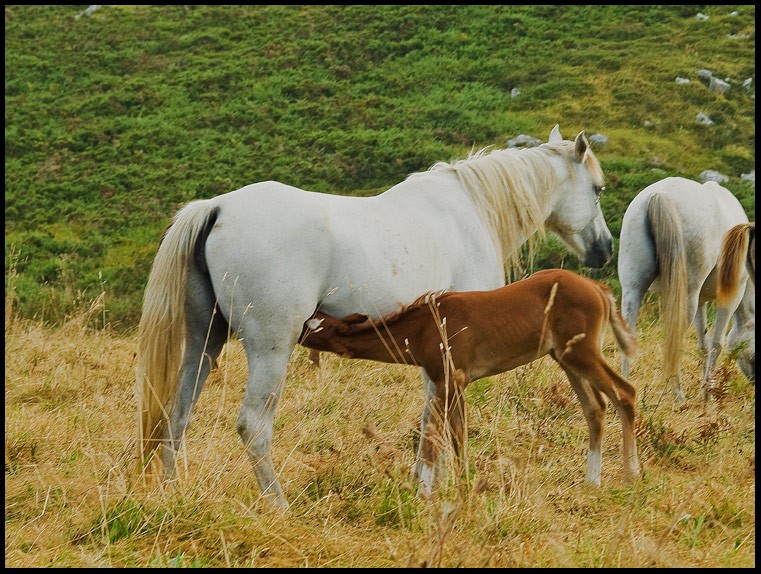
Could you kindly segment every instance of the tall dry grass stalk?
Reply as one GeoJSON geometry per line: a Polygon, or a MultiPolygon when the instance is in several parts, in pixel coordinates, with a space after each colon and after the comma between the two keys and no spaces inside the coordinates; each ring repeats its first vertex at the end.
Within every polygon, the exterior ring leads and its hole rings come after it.
{"type": "MultiPolygon", "coordinates": [[[[428,501],[417,498],[411,471],[417,447],[423,395],[417,368],[344,359],[324,354],[319,368],[310,367],[305,348],[294,351],[277,417],[273,453],[291,508],[285,516],[263,502],[235,428],[247,368],[240,344],[228,343],[202,394],[180,456],[179,480],[169,488],[141,487],[134,482],[135,421],[134,378],[136,339],[88,327],[87,315],[103,311],[95,304],[58,330],[30,321],[6,321],[5,561],[8,567],[418,567],[749,567],[755,564],[755,392],[731,362],[723,364],[721,399],[704,405],[699,392],[701,361],[694,339],[688,340],[683,365],[688,404],[677,409],[660,369],[661,328],[644,313],[640,333],[640,356],[630,375],[638,390],[638,440],[644,475],[637,483],[625,486],[620,475],[619,420],[611,408],[607,421],[602,488],[584,486],[587,426],[565,375],[549,358],[508,373],[474,382],[466,389],[468,466],[463,494],[445,486],[428,501]]],[[[621,360],[611,337],[604,352],[614,366],[621,360]]]]}

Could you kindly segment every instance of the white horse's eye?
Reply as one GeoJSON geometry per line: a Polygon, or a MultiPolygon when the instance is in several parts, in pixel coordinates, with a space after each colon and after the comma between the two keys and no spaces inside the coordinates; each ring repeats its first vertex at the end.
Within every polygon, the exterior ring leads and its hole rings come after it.
{"type": "Polygon", "coordinates": [[[599,196],[604,190],[605,192],[605,186],[594,185],[593,188],[595,194],[599,196]]]}

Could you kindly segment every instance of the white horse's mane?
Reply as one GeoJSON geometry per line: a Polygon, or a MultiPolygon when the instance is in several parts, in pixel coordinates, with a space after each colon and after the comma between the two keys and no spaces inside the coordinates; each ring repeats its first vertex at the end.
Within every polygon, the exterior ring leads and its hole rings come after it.
{"type": "MultiPolygon", "coordinates": [[[[558,175],[550,160],[551,155],[570,159],[572,152],[572,142],[564,141],[526,149],[496,149],[489,152],[491,146],[471,151],[467,158],[450,163],[442,162],[435,163],[429,170],[447,170],[456,174],[461,183],[470,194],[489,230],[495,245],[505,264],[509,282],[525,270],[520,256],[522,239],[528,237],[526,242],[530,261],[532,257],[536,230],[539,236],[545,237],[545,207],[550,198],[549,192],[558,185],[558,175]]],[[[569,169],[571,175],[575,172],[569,169]]]]}

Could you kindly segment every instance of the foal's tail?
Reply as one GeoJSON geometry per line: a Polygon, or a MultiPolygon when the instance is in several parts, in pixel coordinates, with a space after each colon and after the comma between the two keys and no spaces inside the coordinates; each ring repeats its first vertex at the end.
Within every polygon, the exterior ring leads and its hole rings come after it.
{"type": "Polygon", "coordinates": [[[631,332],[621,314],[614,294],[609,287],[601,283],[597,283],[598,287],[603,295],[607,300],[609,304],[609,315],[608,320],[620,349],[627,358],[632,359],[636,353],[637,349],[637,343],[636,338],[631,332]]]}
{"type": "Polygon", "coordinates": [[[661,313],[665,331],[664,364],[667,377],[678,373],[681,345],[685,335],[688,323],[687,312],[687,295],[688,289],[686,259],[681,220],[676,205],[670,197],[660,193],[654,193],[649,199],[647,211],[651,231],[654,241],[661,285],[661,313]]]}
{"type": "MultiPolygon", "coordinates": [[[[751,254],[749,250],[751,238],[755,233],[755,222],[734,225],[725,235],[722,242],[718,265],[717,296],[717,303],[721,306],[726,305],[734,296],[739,286],[741,274],[743,267],[750,259],[751,254]]],[[[755,263],[753,262],[752,268],[754,272],[751,277],[755,283],[755,263]]],[[[753,261],[756,256],[753,251],[753,261]]]]}
{"type": "Polygon", "coordinates": [[[216,218],[219,209],[207,200],[198,200],[188,204],[176,214],[171,225],[166,231],[154,260],[145,290],[141,319],[139,325],[137,379],[136,393],[139,423],[138,428],[138,469],[140,473],[148,464],[154,452],[160,445],[176,393],[184,346],[186,326],[185,309],[186,288],[189,269],[202,255],[203,242],[216,218]]]}

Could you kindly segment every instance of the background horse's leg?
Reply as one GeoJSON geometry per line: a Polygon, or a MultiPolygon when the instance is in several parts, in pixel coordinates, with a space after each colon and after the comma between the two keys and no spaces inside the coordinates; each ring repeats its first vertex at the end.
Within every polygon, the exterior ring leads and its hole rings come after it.
{"type": "Polygon", "coordinates": [[[285,510],[288,505],[274,469],[270,453],[275,413],[282,391],[289,359],[299,333],[276,333],[271,330],[261,330],[245,329],[253,335],[242,337],[247,354],[249,374],[243,402],[237,421],[237,429],[252,463],[259,486],[265,498],[285,510]]]}
{"type": "Polygon", "coordinates": [[[602,442],[604,430],[605,411],[607,404],[602,394],[591,386],[574,372],[558,361],[565,372],[581,404],[584,415],[588,425],[589,435],[589,447],[587,459],[587,465],[586,482],[599,487],[601,483],[602,449],[602,442]]]}
{"type": "Polygon", "coordinates": [[[696,332],[698,346],[704,355],[704,356],[708,354],[707,335],[708,330],[707,323],[707,306],[705,303],[698,306],[697,311],[692,322],[696,332]]]}
{"type": "Polygon", "coordinates": [[[736,304],[729,307],[717,307],[711,340],[705,359],[704,369],[701,386],[703,400],[709,400],[711,388],[711,380],[717,360],[722,351],[727,330],[730,320],[736,309],[736,304]]]}
{"type": "Polygon", "coordinates": [[[197,276],[191,274],[187,291],[186,308],[186,327],[185,350],[181,367],[176,401],[169,415],[169,423],[166,428],[161,453],[165,479],[174,478],[176,470],[176,455],[179,450],[195,404],[206,380],[228,337],[228,326],[226,321],[215,307],[215,299],[210,285],[197,276]]]}
{"type": "MultiPolygon", "coordinates": [[[[632,334],[636,339],[638,316],[641,302],[655,275],[644,280],[631,280],[627,283],[621,281],[622,294],[621,305],[621,313],[625,322],[632,334]]],[[[629,371],[630,363],[628,358],[622,353],[621,364],[621,369],[622,373],[625,378],[629,376],[629,371]]]]}

